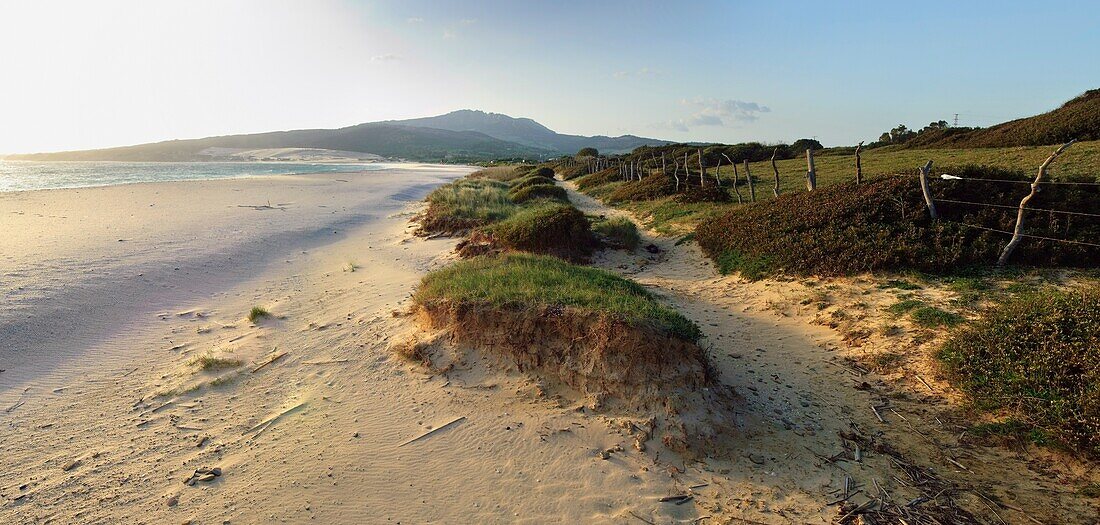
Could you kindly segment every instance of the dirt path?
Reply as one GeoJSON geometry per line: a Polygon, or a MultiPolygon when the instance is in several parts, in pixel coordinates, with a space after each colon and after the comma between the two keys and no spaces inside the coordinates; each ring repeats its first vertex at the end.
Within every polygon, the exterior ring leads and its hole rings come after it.
{"type": "MultiPolygon", "coordinates": [[[[951,423],[939,392],[917,392],[864,370],[847,358],[851,354],[838,331],[809,322],[809,316],[779,314],[769,305],[790,301],[793,287],[780,281],[748,283],[738,278],[718,276],[694,243],[675,246],[675,240],[644,233],[642,245],[655,244],[660,254],[605,252],[594,264],[629,275],[669,301],[703,328],[707,348],[723,379],[743,396],[744,435],[732,436],[740,455],[699,465],[700,474],[709,476],[711,490],[701,498],[702,511],[733,523],[830,523],[837,517],[839,505],[828,505],[845,497],[845,484],[852,488],[850,502],[856,506],[877,498],[912,523],[935,523],[921,518],[932,516],[944,523],[1096,523],[1100,513],[1093,500],[1074,494],[1054,470],[1046,472],[1036,459],[1000,448],[968,446],[957,438],[963,428],[951,423]]],[[[630,215],[579,193],[567,182],[570,200],[585,213],[599,215],[630,215]]]]}

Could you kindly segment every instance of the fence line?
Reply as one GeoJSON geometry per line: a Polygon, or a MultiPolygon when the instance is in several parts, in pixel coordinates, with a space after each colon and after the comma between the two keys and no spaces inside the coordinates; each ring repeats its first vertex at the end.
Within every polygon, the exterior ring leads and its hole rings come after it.
{"type": "MultiPolygon", "coordinates": [[[[1074,240],[1054,238],[1023,233],[1019,236],[1043,240],[1068,243],[1100,248],[1100,244],[1074,240]]],[[[942,222],[947,222],[978,229],[999,233],[1010,235],[1015,235],[1015,233],[1013,232],[1002,230],[950,220],[945,220],[942,222]]]]}
{"type": "MultiPolygon", "coordinates": [[[[933,199],[938,202],[944,202],[982,206],[984,206],[1017,210],[1019,206],[1015,206],[987,203],[938,198],[933,199]]],[[[1030,211],[1057,213],[1072,215],[1095,217],[1100,217],[1100,214],[1060,210],[1055,210],[1029,207],[1025,210],[1030,211]]]]}

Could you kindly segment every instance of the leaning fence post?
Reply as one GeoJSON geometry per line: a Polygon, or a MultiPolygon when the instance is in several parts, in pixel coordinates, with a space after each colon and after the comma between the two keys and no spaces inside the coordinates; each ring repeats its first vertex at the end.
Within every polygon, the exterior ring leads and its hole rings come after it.
{"type": "Polygon", "coordinates": [[[778,146],[776,146],[773,151],[771,158],[771,165],[773,169],[774,175],[774,180],[773,193],[775,197],[779,197],[780,193],[780,180],[779,171],[777,167],[775,158],[778,150],[778,146]]]}
{"type": "Polygon", "coordinates": [[[743,203],[741,195],[738,188],[739,178],[738,172],[737,163],[733,161],[729,156],[724,153],[721,155],[726,158],[732,165],[734,171],[733,186],[737,199],[739,205],[743,203]]]}
{"type": "Polygon", "coordinates": [[[816,189],[816,173],[814,163],[812,146],[806,149],[807,165],[807,191],[813,191],[816,189]]]}
{"type": "Polygon", "coordinates": [[[933,164],[933,160],[929,160],[926,165],[920,168],[920,182],[923,196],[932,219],[938,219],[938,214],[930,190],[928,178],[928,174],[933,164]]]}
{"type": "Polygon", "coordinates": [[[1040,166],[1036,177],[1031,185],[1031,191],[1020,202],[1015,226],[1013,236],[1000,255],[997,262],[998,267],[1006,265],[1009,258],[1016,247],[1021,242],[1023,235],[1023,225],[1025,208],[1027,204],[1038,192],[1039,185],[1045,174],[1047,168],[1058,156],[1076,141],[1076,138],[1064,144],[1049,156],[1040,166]]]}
{"type": "Polygon", "coordinates": [[[756,202],[755,191],[753,182],[749,166],[749,160],[747,159],[743,159],[746,176],[750,192],[750,198],[751,202],[756,202]]]}
{"type": "Polygon", "coordinates": [[[861,151],[864,142],[860,141],[857,146],[855,150],[856,168],[856,183],[858,184],[862,183],[861,151]]]}

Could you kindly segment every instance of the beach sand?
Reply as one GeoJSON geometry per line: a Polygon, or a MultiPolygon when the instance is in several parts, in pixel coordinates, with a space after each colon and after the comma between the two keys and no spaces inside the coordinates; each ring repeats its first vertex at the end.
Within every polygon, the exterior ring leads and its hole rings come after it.
{"type": "Polygon", "coordinates": [[[430,187],[469,171],[461,168],[149,184],[1,194],[0,287],[0,523],[304,523],[556,523],[623,522],[633,513],[665,521],[699,516],[693,505],[661,504],[658,498],[685,491],[691,477],[669,475],[668,466],[630,448],[628,439],[609,419],[580,413],[564,401],[538,397],[536,385],[523,376],[487,372],[435,377],[393,356],[389,345],[410,328],[409,319],[398,316],[422,274],[449,261],[455,240],[413,238],[409,219],[430,187]],[[216,468],[221,475],[186,485],[194,473],[216,468]],[[272,313],[252,323],[245,317],[254,305],[272,313]],[[628,449],[603,460],[598,452],[619,444],[628,449]],[[401,444],[458,418],[457,422],[408,445],[401,444]]]}

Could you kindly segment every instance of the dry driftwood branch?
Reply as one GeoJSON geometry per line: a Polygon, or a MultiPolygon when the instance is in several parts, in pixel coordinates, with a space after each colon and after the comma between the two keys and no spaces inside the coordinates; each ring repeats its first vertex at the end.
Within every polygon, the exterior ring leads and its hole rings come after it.
{"type": "Polygon", "coordinates": [[[938,219],[938,214],[930,190],[928,179],[929,173],[933,164],[933,160],[929,160],[926,165],[920,168],[920,182],[923,195],[929,212],[932,219],[938,219]]]}
{"type": "Polygon", "coordinates": [[[1016,247],[1022,239],[1023,235],[1023,225],[1025,209],[1027,204],[1039,192],[1039,185],[1046,173],[1047,169],[1051,163],[1069,147],[1076,142],[1076,138],[1064,144],[1055,151],[1042,163],[1032,184],[1030,193],[1023,198],[1019,205],[1016,223],[1014,229],[1013,236],[1000,255],[997,262],[997,266],[1004,266],[1007,262],[1016,247]]]}
{"type": "Polygon", "coordinates": [[[466,419],[465,415],[460,417],[456,418],[445,424],[428,431],[416,437],[402,443],[397,447],[401,447],[420,440],[462,421],[466,419]]]}
{"type": "MultiPolygon", "coordinates": [[[[288,352],[282,352],[272,356],[270,359],[269,359],[252,370],[252,373],[255,373],[271,364],[285,356],[288,352]]],[[[273,349],[273,352],[277,349],[273,349]]]]}

